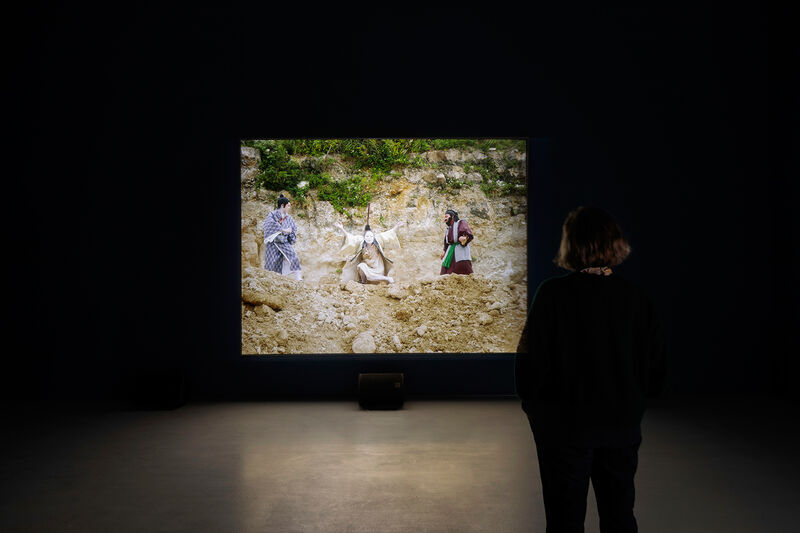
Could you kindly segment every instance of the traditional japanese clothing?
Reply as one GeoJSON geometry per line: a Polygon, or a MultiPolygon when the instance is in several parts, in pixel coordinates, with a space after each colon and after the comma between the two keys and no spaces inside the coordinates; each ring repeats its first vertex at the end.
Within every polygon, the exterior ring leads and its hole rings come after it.
{"type": "Polygon", "coordinates": [[[374,283],[385,281],[384,277],[392,277],[394,273],[394,263],[386,257],[383,252],[384,248],[401,247],[394,228],[384,232],[374,234],[374,240],[373,244],[367,244],[362,236],[347,233],[343,239],[340,251],[347,259],[342,269],[341,281],[345,282],[360,279],[358,274],[359,268],[364,274],[367,282],[374,283]]]}
{"type": "Polygon", "coordinates": [[[263,224],[264,244],[265,253],[264,258],[264,269],[286,275],[292,273],[299,279],[301,268],[299,258],[292,245],[297,241],[297,227],[292,217],[287,214],[281,216],[280,210],[276,209],[267,216],[263,224]],[[282,229],[291,229],[291,233],[283,233],[282,229]]]}
{"type": "Polygon", "coordinates": [[[472,274],[470,243],[473,239],[473,235],[465,219],[460,219],[455,221],[447,228],[444,238],[444,247],[445,257],[442,264],[440,275],[455,273],[456,274],[472,274]],[[467,236],[466,244],[462,246],[458,239],[462,236],[467,236]]]}

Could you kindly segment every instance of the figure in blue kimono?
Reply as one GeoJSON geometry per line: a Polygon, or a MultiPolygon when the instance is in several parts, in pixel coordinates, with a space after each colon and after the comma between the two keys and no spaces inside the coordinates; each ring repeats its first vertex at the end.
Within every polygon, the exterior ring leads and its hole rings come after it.
{"type": "Polygon", "coordinates": [[[291,205],[289,199],[280,194],[277,203],[277,208],[268,215],[263,223],[264,245],[265,252],[264,259],[264,269],[284,275],[289,275],[300,281],[302,276],[299,258],[293,247],[297,239],[297,227],[292,217],[288,213],[291,205]]]}
{"type": "Polygon", "coordinates": [[[363,236],[347,233],[342,224],[337,222],[335,225],[343,235],[343,239],[340,252],[345,258],[345,264],[342,268],[341,281],[355,280],[365,284],[378,284],[382,282],[393,283],[394,264],[384,254],[384,248],[401,248],[395,231],[404,225],[404,222],[398,222],[392,229],[375,234],[367,224],[363,236]]]}

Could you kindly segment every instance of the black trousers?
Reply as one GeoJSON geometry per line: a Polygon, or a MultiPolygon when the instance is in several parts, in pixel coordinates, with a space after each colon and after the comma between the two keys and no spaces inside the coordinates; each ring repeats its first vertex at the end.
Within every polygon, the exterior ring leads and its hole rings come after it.
{"type": "Polygon", "coordinates": [[[600,522],[600,530],[604,533],[638,532],[637,524],[633,513],[634,499],[634,477],[638,463],[638,450],[641,443],[641,434],[632,442],[627,434],[616,444],[605,437],[601,445],[573,444],[553,441],[534,434],[542,484],[547,527],[547,533],[583,532],[590,478],[594,489],[600,522]]]}

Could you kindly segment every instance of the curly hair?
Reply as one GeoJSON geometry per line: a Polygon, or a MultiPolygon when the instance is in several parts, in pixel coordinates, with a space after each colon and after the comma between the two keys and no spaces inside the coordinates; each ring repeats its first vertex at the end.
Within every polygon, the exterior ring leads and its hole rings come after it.
{"type": "Polygon", "coordinates": [[[559,250],[553,261],[556,265],[570,271],[578,270],[589,267],[602,267],[619,265],[627,258],[631,251],[631,247],[624,236],[620,227],[611,215],[600,208],[580,206],[568,214],[562,226],[562,235],[559,250]]]}

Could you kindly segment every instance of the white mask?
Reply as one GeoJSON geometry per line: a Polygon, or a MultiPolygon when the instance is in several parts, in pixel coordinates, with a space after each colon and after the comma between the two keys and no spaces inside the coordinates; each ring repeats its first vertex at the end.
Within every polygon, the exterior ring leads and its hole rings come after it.
{"type": "Polygon", "coordinates": [[[364,241],[368,244],[372,244],[374,241],[374,235],[372,231],[367,231],[364,237],[364,241]]]}

